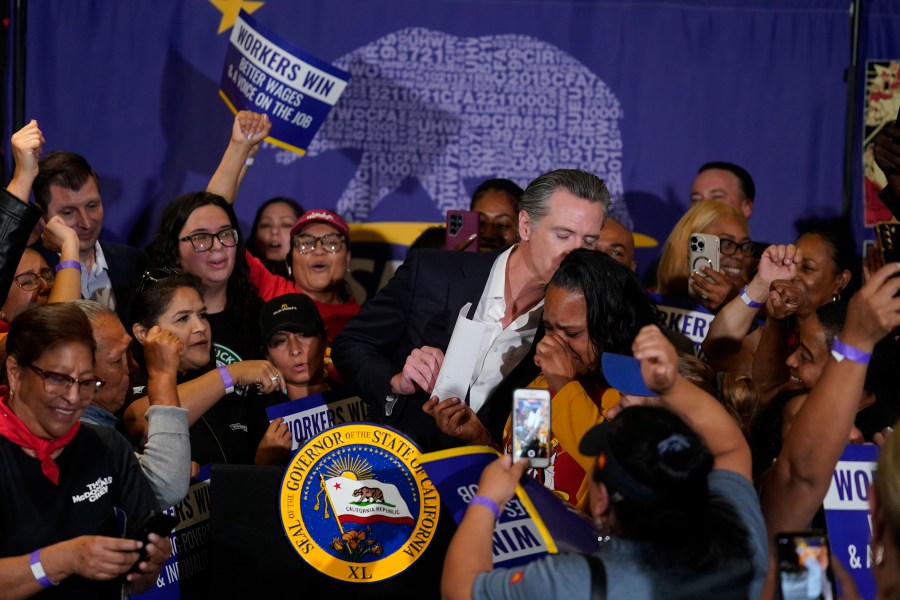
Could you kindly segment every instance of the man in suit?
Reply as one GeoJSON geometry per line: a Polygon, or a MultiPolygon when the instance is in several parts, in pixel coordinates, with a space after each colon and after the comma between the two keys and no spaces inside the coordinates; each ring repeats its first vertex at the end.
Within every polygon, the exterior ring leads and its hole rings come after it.
{"type": "MultiPolygon", "coordinates": [[[[104,209],[100,194],[98,177],[85,158],[70,152],[55,151],[40,161],[32,186],[35,201],[42,210],[46,219],[59,215],[66,224],[75,230],[79,238],[82,297],[96,301],[124,315],[129,290],[140,278],[148,263],[147,256],[142,250],[121,244],[98,240],[103,226],[104,209]]],[[[35,243],[35,249],[42,254],[51,268],[57,267],[59,255],[35,243]]]]}
{"type": "Polygon", "coordinates": [[[478,353],[466,400],[495,441],[499,439],[511,406],[512,389],[526,386],[538,372],[533,362],[534,344],[542,332],[542,308],[546,286],[565,254],[578,247],[595,248],[611,200],[603,180],[585,171],[562,169],[541,175],[529,184],[520,202],[518,221],[520,243],[505,250],[483,253],[425,250],[414,252],[391,279],[345,327],[332,346],[332,360],[344,380],[355,384],[362,398],[369,404],[370,418],[396,427],[409,435],[426,451],[459,444],[439,431],[432,417],[421,410],[433,389],[460,310],[471,302],[467,317],[484,324],[488,333],[480,347],[471,350],[478,353]]]}

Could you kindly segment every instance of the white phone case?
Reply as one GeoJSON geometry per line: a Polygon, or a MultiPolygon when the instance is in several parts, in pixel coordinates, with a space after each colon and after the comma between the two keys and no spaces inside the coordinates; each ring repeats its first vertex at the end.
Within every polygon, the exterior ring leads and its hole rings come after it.
{"type": "MultiPolygon", "coordinates": [[[[705,267],[710,266],[714,271],[719,271],[720,244],[718,236],[708,234],[696,233],[691,233],[689,240],[690,249],[689,260],[689,265],[692,272],[700,272],[705,267]]],[[[691,297],[698,297],[692,286],[688,284],[688,292],[691,297]]]]}

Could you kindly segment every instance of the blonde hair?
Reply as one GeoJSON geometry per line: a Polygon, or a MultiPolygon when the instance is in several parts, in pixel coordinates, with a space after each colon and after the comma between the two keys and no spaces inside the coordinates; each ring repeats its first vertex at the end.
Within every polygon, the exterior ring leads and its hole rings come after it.
{"type": "Polygon", "coordinates": [[[758,388],[748,375],[731,372],[722,372],[720,386],[720,401],[725,407],[738,424],[745,436],[749,439],[751,430],[760,409],[760,402],[758,388]]]}
{"type": "Polygon", "coordinates": [[[679,374],[684,378],[712,396],[717,397],[718,393],[716,378],[716,373],[710,365],[693,355],[685,352],[679,352],[677,368],[679,374]]]}
{"type": "Polygon", "coordinates": [[[702,201],[693,205],[678,221],[664,244],[657,272],[658,292],[664,295],[686,296],[688,279],[690,273],[689,256],[689,238],[692,233],[702,232],[722,217],[729,216],[734,217],[745,230],[749,230],[747,220],[741,212],[729,205],[716,201],[702,201]]]}
{"type": "Polygon", "coordinates": [[[758,389],[749,376],[743,374],[728,372],[717,372],[707,363],[691,354],[680,352],[678,356],[678,363],[677,367],[679,374],[687,380],[719,400],[741,429],[745,436],[749,439],[749,433],[759,411],[760,405],[758,389]]]}
{"type": "MultiPolygon", "coordinates": [[[[886,434],[884,443],[880,450],[877,466],[877,473],[874,484],[877,494],[879,503],[886,516],[892,534],[896,540],[900,541],[900,431],[886,434]]],[[[900,428],[900,421],[893,428],[900,428]]]]}

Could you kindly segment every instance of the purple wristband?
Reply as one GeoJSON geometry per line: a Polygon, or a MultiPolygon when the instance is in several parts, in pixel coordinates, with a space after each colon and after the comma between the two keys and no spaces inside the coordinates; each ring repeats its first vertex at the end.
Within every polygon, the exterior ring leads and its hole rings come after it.
{"type": "Polygon", "coordinates": [[[757,302],[753,300],[749,296],[746,291],[746,285],[740,290],[740,296],[742,300],[748,307],[757,309],[765,306],[765,302],[757,302]]]}
{"type": "Polygon", "coordinates": [[[234,392],[234,384],[229,372],[226,366],[222,365],[217,367],[219,373],[225,387],[225,393],[229,394],[234,392]]]}
{"type": "Polygon", "coordinates": [[[47,577],[40,560],[40,549],[39,549],[30,554],[30,565],[33,575],[37,581],[42,587],[47,588],[59,585],[52,581],[47,577]]]}
{"type": "Polygon", "coordinates": [[[64,269],[71,268],[81,270],[81,265],[79,261],[71,260],[66,260],[58,263],[55,269],[57,273],[64,269]]]}
{"type": "Polygon", "coordinates": [[[832,345],[832,353],[839,363],[844,358],[848,359],[859,364],[868,365],[871,359],[872,354],[843,343],[837,338],[835,338],[832,345]]]}
{"type": "Polygon", "coordinates": [[[499,519],[500,511],[498,504],[491,499],[485,496],[477,495],[471,499],[469,503],[471,505],[480,505],[486,507],[492,511],[495,517],[495,520],[499,519]]]}

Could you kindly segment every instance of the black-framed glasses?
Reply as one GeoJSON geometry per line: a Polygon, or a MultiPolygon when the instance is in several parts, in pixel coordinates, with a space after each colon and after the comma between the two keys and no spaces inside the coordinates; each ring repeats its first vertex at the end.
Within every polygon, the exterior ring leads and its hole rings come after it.
{"type": "Polygon", "coordinates": [[[14,277],[14,281],[22,290],[31,291],[37,288],[42,280],[49,286],[51,286],[55,279],[55,273],[50,269],[44,269],[37,273],[24,273],[14,277]]]}
{"type": "Polygon", "coordinates": [[[752,256],[754,249],[754,244],[751,240],[740,244],[734,241],[726,239],[720,239],[720,252],[725,255],[728,256],[734,255],[738,249],[744,257],[752,256]]]}
{"type": "Polygon", "coordinates": [[[183,275],[187,272],[179,268],[173,267],[162,267],[148,270],[143,273],[140,285],[138,289],[138,294],[142,294],[148,284],[157,282],[170,276],[175,275],[183,275]]]}
{"type": "Polygon", "coordinates": [[[103,386],[104,382],[98,379],[93,378],[89,379],[77,379],[64,374],[42,369],[32,364],[27,366],[41,377],[45,391],[50,394],[62,394],[66,393],[71,389],[73,385],[77,384],[79,396],[83,399],[91,399],[103,386]]]}
{"type": "Polygon", "coordinates": [[[237,229],[233,228],[228,228],[214,234],[210,233],[197,233],[180,238],[179,242],[190,242],[195,252],[204,252],[210,250],[213,244],[213,239],[217,238],[222,246],[227,247],[232,247],[236,246],[239,240],[239,233],[237,229]]]}
{"type": "Polygon", "coordinates": [[[344,244],[344,235],[337,233],[333,233],[320,236],[315,236],[307,234],[294,236],[292,240],[293,246],[298,250],[300,254],[307,254],[315,251],[317,244],[321,242],[323,250],[334,255],[341,250],[344,244]]]}

